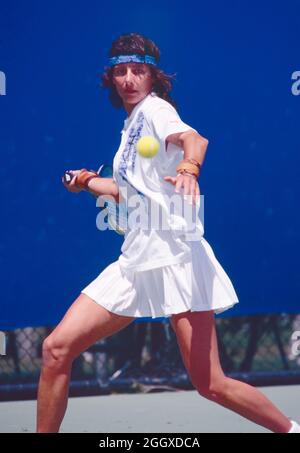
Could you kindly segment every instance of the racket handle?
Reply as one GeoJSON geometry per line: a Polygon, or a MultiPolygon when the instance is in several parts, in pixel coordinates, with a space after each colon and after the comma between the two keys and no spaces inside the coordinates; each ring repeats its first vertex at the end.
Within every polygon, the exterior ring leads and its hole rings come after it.
{"type": "Polygon", "coordinates": [[[73,178],[75,176],[71,173],[73,172],[67,171],[64,174],[63,179],[64,177],[64,182],[67,184],[69,184],[73,178]]]}
{"type": "MultiPolygon", "coordinates": [[[[80,177],[78,179],[78,186],[82,188],[82,189],[86,188],[87,185],[89,180],[93,177],[96,177],[100,175],[94,170],[86,170],[85,168],[81,171],[85,173],[84,175],[80,173],[80,177]]],[[[64,175],[63,177],[66,184],[70,183],[74,176],[73,172],[71,171],[65,171],[64,175]]]]}

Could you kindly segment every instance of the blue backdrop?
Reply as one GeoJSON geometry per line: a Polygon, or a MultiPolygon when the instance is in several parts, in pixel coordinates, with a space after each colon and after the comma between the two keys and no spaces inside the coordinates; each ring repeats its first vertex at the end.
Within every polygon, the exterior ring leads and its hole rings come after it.
{"type": "Polygon", "coordinates": [[[299,207],[300,102],[294,72],[300,70],[299,53],[300,18],[300,1],[191,1],[172,4],[168,1],[132,2],[115,1],[110,5],[100,1],[18,1],[2,2],[0,20],[0,70],[6,75],[6,95],[0,96],[1,201],[1,294],[0,329],[56,324],[83,287],[119,256],[122,238],[110,231],[100,232],[95,225],[97,210],[94,199],[86,193],[69,194],[59,180],[65,168],[97,168],[103,162],[110,163],[118,147],[126,111],[112,109],[106,91],[100,89],[100,75],[106,62],[111,41],[123,32],[139,32],[153,39],[162,51],[161,66],[167,73],[178,73],[173,92],[181,118],[210,140],[200,182],[201,193],[205,195],[205,236],[233,283],[241,302],[225,316],[273,312],[299,312],[300,281],[299,276],[299,207]]]}

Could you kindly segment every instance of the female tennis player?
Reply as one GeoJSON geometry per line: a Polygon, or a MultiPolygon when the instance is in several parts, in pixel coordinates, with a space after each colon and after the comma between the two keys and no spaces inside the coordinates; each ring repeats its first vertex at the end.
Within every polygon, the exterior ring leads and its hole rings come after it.
{"type": "Polygon", "coordinates": [[[58,432],[67,407],[69,381],[73,360],[94,343],[123,329],[138,317],[169,317],[176,336],[185,367],[192,383],[199,394],[276,433],[300,432],[299,425],[285,416],[256,388],[226,376],[220,366],[214,315],[228,309],[238,303],[238,298],[230,280],[203,236],[203,226],[198,215],[192,232],[183,210],[172,211],[168,200],[174,195],[181,198],[183,207],[191,206],[198,211],[200,204],[200,192],[198,180],[209,142],[193,128],[182,121],[169,94],[172,86],[171,78],[158,67],[161,52],[151,40],[139,34],[132,33],[118,37],[111,45],[109,63],[102,77],[103,87],[109,89],[110,99],[115,108],[123,107],[128,115],[122,130],[121,144],[114,158],[112,178],[102,178],[96,173],[83,169],[74,171],[70,184],[63,183],[70,192],[85,190],[97,195],[110,195],[117,203],[122,197],[128,204],[136,196],[148,217],[153,214],[151,209],[160,208],[165,220],[165,228],[155,227],[143,228],[134,224],[128,225],[119,259],[108,266],[82,290],[59,324],[45,340],[43,346],[43,364],[39,383],[37,425],[37,432],[58,432]],[[151,158],[142,157],[136,150],[137,140],[146,135],[153,137],[159,142],[159,152],[151,158]]]}

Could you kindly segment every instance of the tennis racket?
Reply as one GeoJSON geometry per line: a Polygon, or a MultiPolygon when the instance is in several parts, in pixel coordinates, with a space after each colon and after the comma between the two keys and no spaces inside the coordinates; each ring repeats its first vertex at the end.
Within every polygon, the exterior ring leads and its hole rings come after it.
{"type": "MultiPolygon", "coordinates": [[[[100,208],[107,211],[107,219],[109,224],[111,228],[119,234],[124,235],[127,229],[128,215],[125,202],[121,203],[116,203],[111,200],[105,200],[104,206],[100,208]]],[[[105,178],[113,178],[113,166],[106,164],[102,164],[99,168],[97,172],[100,177],[105,178]]],[[[72,172],[66,171],[64,174],[64,180],[68,185],[73,177],[72,172]]]]}

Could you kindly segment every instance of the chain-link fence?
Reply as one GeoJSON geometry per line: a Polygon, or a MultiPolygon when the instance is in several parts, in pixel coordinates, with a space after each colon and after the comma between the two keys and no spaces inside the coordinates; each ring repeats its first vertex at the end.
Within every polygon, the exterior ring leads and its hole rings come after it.
{"type": "MultiPolygon", "coordinates": [[[[189,389],[193,388],[185,370],[180,354],[175,334],[167,318],[160,322],[134,322],[121,331],[96,343],[76,359],[73,364],[70,391],[70,395],[108,394],[115,392],[159,391],[166,389],[182,388],[189,389]]],[[[216,318],[217,330],[221,362],[226,374],[256,385],[269,385],[283,383],[300,383],[300,314],[288,315],[278,315],[223,318],[216,318]]],[[[0,400],[35,398],[42,359],[42,343],[53,329],[45,327],[33,328],[29,327],[6,332],[6,355],[0,356],[0,400]]]]}

